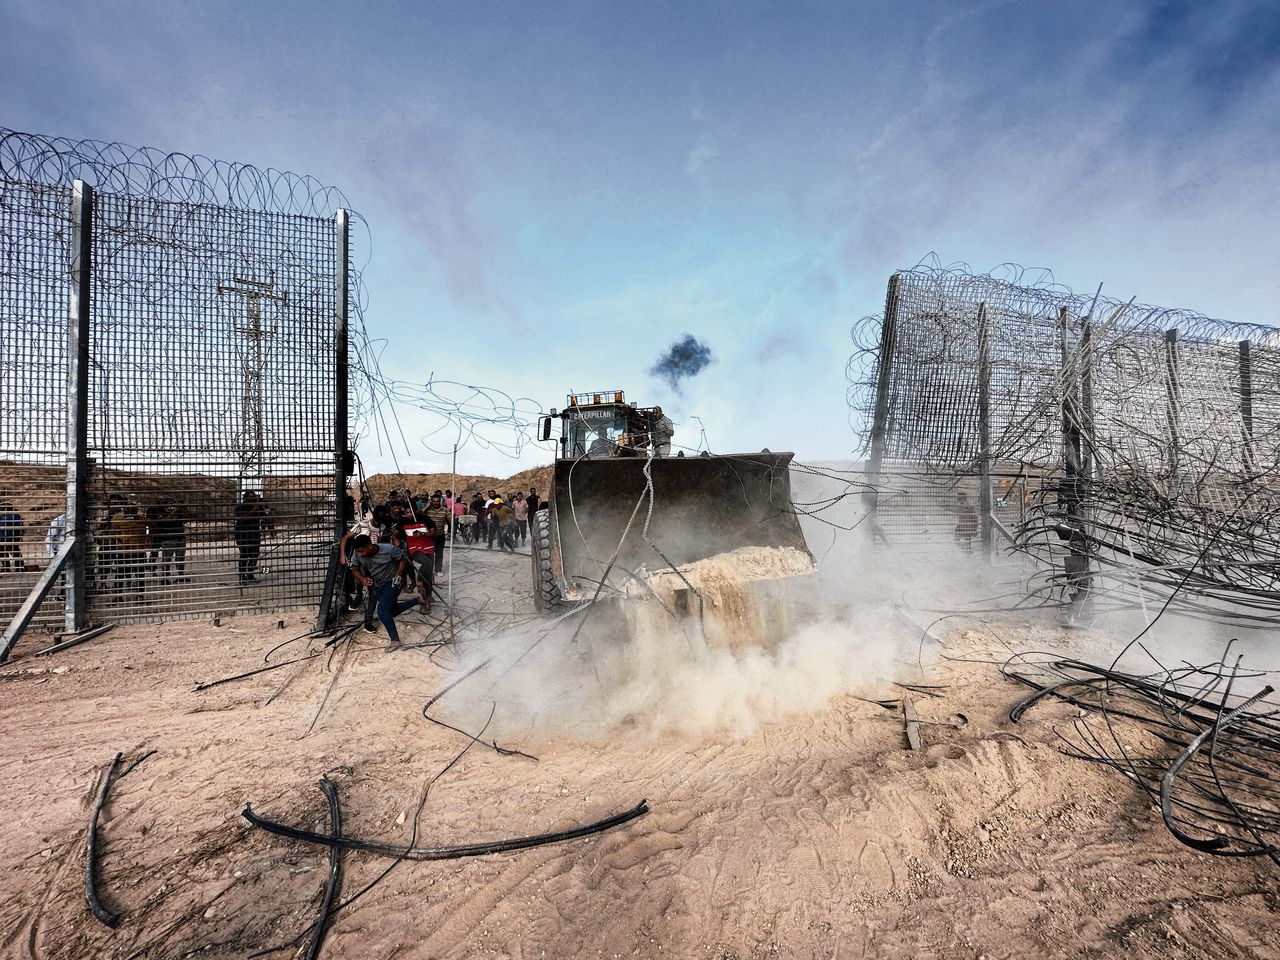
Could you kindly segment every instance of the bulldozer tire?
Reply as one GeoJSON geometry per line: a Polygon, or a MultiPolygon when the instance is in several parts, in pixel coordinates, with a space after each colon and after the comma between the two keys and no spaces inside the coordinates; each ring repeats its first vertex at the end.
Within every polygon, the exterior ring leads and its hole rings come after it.
{"type": "Polygon", "coordinates": [[[548,510],[539,510],[534,512],[530,518],[532,528],[530,542],[535,606],[540,611],[546,612],[557,608],[562,601],[551,566],[551,530],[548,510]]]}

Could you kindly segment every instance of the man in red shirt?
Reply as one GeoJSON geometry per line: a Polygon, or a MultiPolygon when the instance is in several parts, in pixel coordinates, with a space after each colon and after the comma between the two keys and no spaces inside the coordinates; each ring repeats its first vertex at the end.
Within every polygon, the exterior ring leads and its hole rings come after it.
{"type": "Polygon", "coordinates": [[[430,611],[434,577],[434,568],[437,545],[437,526],[428,514],[421,514],[417,521],[405,524],[406,548],[416,572],[416,586],[424,611],[430,611]]]}

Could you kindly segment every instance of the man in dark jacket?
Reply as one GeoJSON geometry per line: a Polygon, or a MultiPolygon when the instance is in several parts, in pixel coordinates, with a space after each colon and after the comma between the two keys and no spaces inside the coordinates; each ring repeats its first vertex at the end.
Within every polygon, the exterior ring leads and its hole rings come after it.
{"type": "Polygon", "coordinates": [[[23,528],[22,518],[9,502],[0,503],[0,560],[1,568],[7,571],[20,572],[24,570],[24,563],[21,553],[21,544],[23,528]]]}
{"type": "Polygon", "coordinates": [[[249,490],[244,492],[242,502],[236,505],[234,513],[234,537],[239,553],[237,564],[238,581],[242,586],[255,581],[260,556],[262,532],[265,509],[256,491],[249,490]]]}

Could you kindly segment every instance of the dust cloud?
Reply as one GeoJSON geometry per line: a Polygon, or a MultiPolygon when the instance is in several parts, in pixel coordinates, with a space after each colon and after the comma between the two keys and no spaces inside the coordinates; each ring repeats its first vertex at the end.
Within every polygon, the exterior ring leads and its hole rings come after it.
{"type": "MultiPolygon", "coordinates": [[[[812,573],[775,579],[759,575],[772,565],[785,574],[811,567],[806,556],[799,566],[791,556],[740,558],[753,577],[738,589],[722,581],[700,583],[707,602],[703,622],[694,608],[684,615],[673,609],[670,590],[680,584],[662,574],[656,590],[630,590],[626,603],[612,601],[569,616],[549,629],[544,621],[465,644],[461,671],[481,668],[438,703],[439,715],[470,730],[480,727],[497,706],[485,738],[534,746],[559,737],[593,739],[623,732],[655,739],[738,740],[781,718],[820,710],[833,698],[849,693],[873,699],[894,698],[893,682],[924,682],[937,651],[922,640],[920,627],[902,614],[907,591],[921,592],[918,572],[869,547],[857,522],[863,509],[855,490],[816,519],[800,518],[818,565],[812,573]]],[[[797,501],[813,502],[845,489],[840,480],[806,477],[794,494],[797,501]]],[[[935,574],[925,592],[935,604],[964,589],[935,574]]],[[[725,563],[693,564],[723,574],[725,563]]]]}

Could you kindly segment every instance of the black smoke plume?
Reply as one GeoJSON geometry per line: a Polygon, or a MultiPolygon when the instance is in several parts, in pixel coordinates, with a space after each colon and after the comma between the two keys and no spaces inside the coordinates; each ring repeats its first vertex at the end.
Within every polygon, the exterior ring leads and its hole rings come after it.
{"type": "Polygon", "coordinates": [[[713,357],[710,347],[700,341],[691,334],[686,334],[683,338],[672,344],[649,372],[665,381],[676,393],[680,393],[680,385],[683,380],[695,376],[712,363],[713,357]]]}

